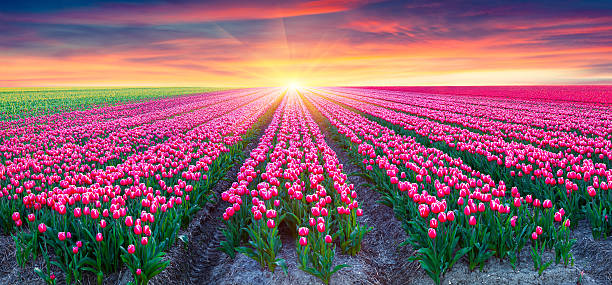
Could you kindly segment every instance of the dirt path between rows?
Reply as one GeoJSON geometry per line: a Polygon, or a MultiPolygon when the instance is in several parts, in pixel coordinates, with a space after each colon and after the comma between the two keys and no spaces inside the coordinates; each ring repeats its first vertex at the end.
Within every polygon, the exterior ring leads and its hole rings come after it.
{"type": "MultiPolygon", "coordinates": [[[[337,250],[334,264],[347,264],[351,266],[341,270],[332,277],[330,284],[405,284],[415,277],[423,274],[418,272],[418,264],[412,264],[407,262],[405,257],[411,255],[410,248],[398,246],[406,237],[398,222],[394,217],[391,209],[375,202],[381,197],[377,192],[357,186],[366,181],[359,177],[354,177],[349,180],[355,184],[359,202],[365,213],[359,221],[373,227],[372,231],[365,236],[362,247],[362,251],[355,256],[344,255],[337,250]]],[[[287,260],[288,270],[287,274],[283,273],[280,269],[273,273],[266,271],[262,271],[257,263],[244,255],[240,254],[232,261],[225,253],[210,273],[210,279],[201,279],[202,283],[213,284],[319,284],[319,280],[298,269],[295,241],[287,235],[282,235],[283,245],[278,256],[287,260]]],[[[345,151],[340,148],[338,144],[329,138],[330,134],[329,130],[318,113],[310,111],[318,122],[328,144],[337,154],[340,161],[344,163],[344,173],[351,173],[359,170],[358,166],[345,162],[350,161],[345,151]]]]}

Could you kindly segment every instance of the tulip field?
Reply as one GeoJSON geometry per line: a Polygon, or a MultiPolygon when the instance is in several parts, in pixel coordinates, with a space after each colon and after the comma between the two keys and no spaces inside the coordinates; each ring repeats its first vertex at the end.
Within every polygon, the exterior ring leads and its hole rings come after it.
{"type": "MultiPolygon", "coordinates": [[[[9,89],[2,91],[0,139],[0,235],[11,236],[16,267],[33,269],[41,284],[106,283],[119,272],[128,272],[124,283],[151,284],[172,264],[182,262],[168,253],[180,247],[189,252],[190,227],[198,213],[214,209],[220,241],[214,249],[226,259],[225,263],[238,262],[242,255],[255,263],[258,271],[282,277],[303,271],[309,283],[347,283],[334,277],[357,269],[345,260],[366,260],[372,253],[372,233],[404,232],[406,238],[398,241],[396,247],[410,247],[414,252],[401,257],[435,284],[442,284],[457,265],[466,266],[469,272],[482,272],[494,260],[508,265],[509,273],[523,267],[525,254],[536,279],[554,266],[584,271],[577,250],[582,240],[611,243],[612,229],[612,108],[607,99],[612,88],[582,86],[578,87],[471,88],[363,87],[214,89],[207,88],[52,90],[44,101],[33,98],[42,91],[9,89]],[[379,215],[371,205],[378,202],[391,212],[398,226],[385,229],[365,218],[379,215]],[[576,236],[577,225],[586,225],[588,236],[576,236]],[[214,191],[221,180],[231,186],[214,191]],[[375,193],[378,201],[363,200],[375,193]]],[[[235,283],[206,275],[194,283],[235,283]]],[[[396,284],[401,281],[372,278],[362,283],[396,284]]],[[[570,283],[582,282],[584,272],[575,275],[570,283]]],[[[596,280],[612,282],[610,271],[596,280]]],[[[179,278],[173,280],[180,284],[193,283],[179,278]]]]}
{"type": "Polygon", "coordinates": [[[205,88],[201,87],[181,88],[168,87],[156,88],[119,88],[89,87],[77,88],[48,87],[44,88],[0,88],[0,119],[5,120],[13,120],[22,118],[84,109],[129,101],[141,100],[145,100],[153,98],[158,98],[218,90],[220,88],[205,88]]]}

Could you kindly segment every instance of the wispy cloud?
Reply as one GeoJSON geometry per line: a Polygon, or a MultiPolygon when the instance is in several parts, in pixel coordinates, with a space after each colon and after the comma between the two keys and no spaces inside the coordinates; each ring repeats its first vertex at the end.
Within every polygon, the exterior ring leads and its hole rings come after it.
{"type": "Polygon", "coordinates": [[[65,0],[60,2],[40,2],[35,8],[6,2],[0,3],[0,56],[2,85],[113,84],[232,85],[276,85],[299,79],[303,84],[320,85],[390,84],[395,85],[443,84],[487,84],[612,82],[610,67],[612,60],[612,5],[606,2],[587,1],[571,2],[531,1],[502,3],[495,1],[468,2],[426,1],[289,1],[263,0],[243,2],[231,1],[152,1],[126,0],[114,2],[65,0]]]}

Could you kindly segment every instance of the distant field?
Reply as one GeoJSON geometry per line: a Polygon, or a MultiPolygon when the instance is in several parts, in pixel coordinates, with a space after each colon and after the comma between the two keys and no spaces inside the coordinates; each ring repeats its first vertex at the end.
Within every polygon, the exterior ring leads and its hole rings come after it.
{"type": "Polygon", "coordinates": [[[411,92],[437,94],[475,96],[483,96],[491,98],[500,98],[526,100],[555,101],[568,101],[588,103],[608,104],[612,104],[612,97],[610,93],[612,86],[608,85],[551,85],[547,86],[387,86],[367,87],[373,89],[406,92],[411,92]]]}
{"type": "Polygon", "coordinates": [[[76,109],[82,109],[100,105],[113,104],[120,102],[142,100],[140,99],[160,98],[188,94],[208,92],[220,90],[223,88],[199,87],[170,87],[148,88],[129,88],[87,87],[83,88],[59,87],[43,87],[41,88],[0,88],[0,119],[14,119],[76,109]]]}

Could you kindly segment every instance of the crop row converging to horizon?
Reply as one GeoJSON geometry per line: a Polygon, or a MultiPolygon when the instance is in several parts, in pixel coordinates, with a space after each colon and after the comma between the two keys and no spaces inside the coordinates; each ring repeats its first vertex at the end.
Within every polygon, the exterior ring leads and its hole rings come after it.
{"type": "MultiPolygon", "coordinates": [[[[382,203],[392,208],[416,253],[405,258],[418,262],[437,285],[456,262],[464,259],[473,271],[495,257],[516,266],[522,249],[530,249],[534,270],[541,274],[551,263],[573,265],[571,231],[579,220],[587,220],[595,239],[611,236],[612,182],[612,113],[609,105],[591,102],[548,100],[512,93],[513,100],[504,100],[499,96],[445,95],[390,88],[262,88],[227,90],[212,89],[118,90],[109,102],[93,96],[52,96],[43,104],[32,101],[3,101],[0,134],[0,233],[13,235],[18,263],[23,266],[35,258],[43,258],[46,267],[35,271],[46,283],[77,283],[90,273],[102,284],[105,274],[128,268],[137,284],[146,284],[170,264],[164,255],[182,237],[178,235],[200,209],[212,203],[224,208],[221,250],[233,259],[238,252],[255,260],[264,271],[287,270],[287,262],[278,255],[282,245],[280,226],[289,228],[296,247],[299,268],[326,283],[347,266],[333,261],[338,251],[351,256],[360,253],[362,240],[375,225],[366,225],[360,217],[370,209],[362,207],[355,187],[367,187],[382,194],[382,203]],[[348,173],[330,145],[332,141],[343,148],[360,171],[348,173]],[[211,189],[236,164],[241,166],[230,187],[216,194],[211,189]],[[352,175],[362,176],[369,183],[358,186],[350,183],[352,175]],[[197,95],[169,96],[203,91],[197,95]],[[257,145],[248,152],[249,141],[257,145]]],[[[70,94],[92,91],[52,91],[70,94]]],[[[554,87],[546,90],[555,99],[554,87]]]]}

